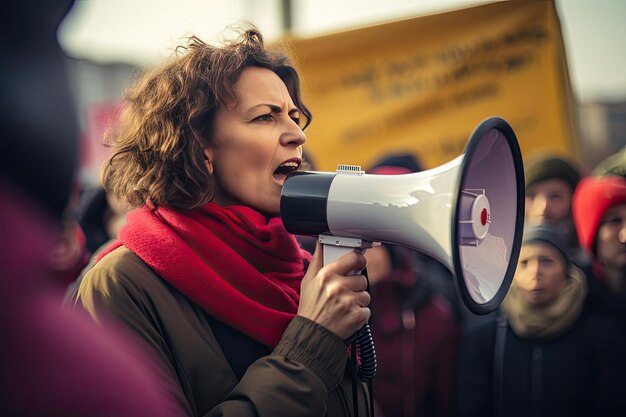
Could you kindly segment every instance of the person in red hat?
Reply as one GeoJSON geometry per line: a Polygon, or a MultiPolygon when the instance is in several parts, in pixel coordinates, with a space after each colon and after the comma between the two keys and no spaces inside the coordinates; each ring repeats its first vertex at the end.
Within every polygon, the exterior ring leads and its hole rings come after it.
{"type": "Polygon", "coordinates": [[[592,278],[590,283],[592,302],[597,306],[626,324],[626,178],[612,175],[595,177],[588,177],[581,181],[573,197],[573,215],[581,247],[591,255],[593,259],[592,269],[588,273],[592,278]]]}

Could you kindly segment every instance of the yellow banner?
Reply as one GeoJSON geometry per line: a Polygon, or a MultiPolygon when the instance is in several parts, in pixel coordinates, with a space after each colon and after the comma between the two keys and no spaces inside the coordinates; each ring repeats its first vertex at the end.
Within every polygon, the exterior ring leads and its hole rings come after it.
{"type": "Polygon", "coordinates": [[[285,39],[300,74],[305,102],[313,114],[313,122],[306,132],[308,140],[304,147],[310,152],[318,170],[333,171],[338,163],[362,165],[366,169],[383,155],[394,152],[410,152],[417,155],[425,169],[440,165],[460,155],[472,131],[480,121],[490,116],[500,116],[509,122],[516,133],[524,155],[539,149],[551,149],[578,159],[571,92],[559,22],[553,1],[505,1],[461,10],[415,18],[307,39],[285,39]]]}

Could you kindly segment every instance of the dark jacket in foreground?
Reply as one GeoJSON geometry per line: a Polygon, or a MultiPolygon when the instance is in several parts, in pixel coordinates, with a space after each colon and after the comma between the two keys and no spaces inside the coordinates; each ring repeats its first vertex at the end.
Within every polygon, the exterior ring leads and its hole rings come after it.
{"type": "MultiPolygon", "coordinates": [[[[287,329],[274,351],[214,320],[182,294],[159,277],[133,253],[123,246],[106,256],[86,274],[80,285],[75,301],[86,309],[95,317],[105,314],[111,315],[127,324],[146,341],[163,369],[165,383],[192,416],[352,416],[351,382],[344,378],[347,362],[347,347],[339,337],[308,319],[296,316],[287,329]]],[[[360,415],[366,415],[366,399],[363,384],[357,383],[360,400],[360,415]]]]}
{"type": "Polygon", "coordinates": [[[476,328],[463,337],[459,359],[458,406],[459,416],[489,416],[498,415],[511,417],[600,416],[621,415],[626,409],[626,345],[617,325],[612,321],[596,315],[591,316],[584,313],[568,332],[553,339],[523,339],[517,336],[505,321],[500,322],[506,326],[503,354],[502,358],[495,357],[497,318],[476,328]],[[494,381],[494,362],[501,365],[501,383],[494,381]],[[499,403],[501,412],[496,412],[499,403]]]}

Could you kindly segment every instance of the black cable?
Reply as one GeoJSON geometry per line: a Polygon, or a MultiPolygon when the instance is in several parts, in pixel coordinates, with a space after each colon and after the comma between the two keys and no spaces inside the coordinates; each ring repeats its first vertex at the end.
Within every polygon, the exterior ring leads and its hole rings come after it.
{"type": "Polygon", "coordinates": [[[376,373],[377,369],[377,361],[374,344],[369,323],[366,323],[361,329],[357,338],[358,357],[360,361],[360,364],[358,372],[359,379],[364,382],[372,380],[376,373]]]}
{"type": "Polygon", "coordinates": [[[370,412],[369,417],[375,417],[374,398],[373,379],[369,379],[371,380],[367,381],[367,385],[369,393],[369,406],[370,412]]]}
{"type": "Polygon", "coordinates": [[[351,356],[352,362],[351,366],[352,386],[353,408],[353,416],[358,417],[359,413],[358,408],[357,375],[358,371],[357,370],[357,338],[351,344],[351,356]]]}
{"type": "MultiPolygon", "coordinates": [[[[357,333],[353,341],[351,341],[351,350],[353,359],[352,368],[352,383],[354,416],[358,417],[359,413],[358,408],[357,385],[357,378],[366,383],[369,391],[369,405],[368,416],[373,416],[374,413],[373,386],[372,380],[376,374],[377,366],[377,361],[373,339],[369,323],[366,323],[357,333]],[[360,362],[357,371],[357,361],[360,362]]],[[[370,293],[370,288],[367,270],[363,269],[363,274],[368,281],[366,291],[370,293]]]]}
{"type": "MultiPolygon", "coordinates": [[[[369,323],[368,321],[360,330],[357,337],[358,357],[360,361],[360,365],[358,374],[361,381],[366,382],[372,380],[376,373],[377,367],[377,361],[374,343],[369,323]]],[[[371,294],[367,269],[365,268],[362,273],[367,278],[367,286],[366,291],[371,294]]]]}

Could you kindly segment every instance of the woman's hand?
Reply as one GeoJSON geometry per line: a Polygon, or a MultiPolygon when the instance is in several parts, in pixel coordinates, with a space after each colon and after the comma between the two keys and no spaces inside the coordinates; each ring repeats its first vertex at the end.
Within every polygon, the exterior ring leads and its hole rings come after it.
{"type": "Polygon", "coordinates": [[[347,253],[328,265],[323,266],[323,251],[320,243],[318,242],[311,262],[301,285],[300,303],[298,310],[298,314],[318,323],[346,340],[361,328],[368,320],[371,314],[368,306],[370,302],[370,295],[365,291],[367,287],[367,279],[362,275],[345,275],[351,271],[364,269],[366,264],[365,255],[355,252],[347,253]]]}

